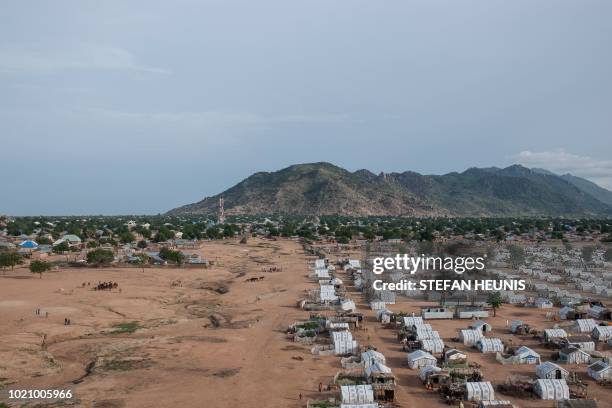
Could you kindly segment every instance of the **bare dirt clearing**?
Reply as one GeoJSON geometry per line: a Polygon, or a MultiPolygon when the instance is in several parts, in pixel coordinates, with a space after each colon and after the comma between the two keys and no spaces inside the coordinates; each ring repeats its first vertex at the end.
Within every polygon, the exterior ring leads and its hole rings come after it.
{"type": "Polygon", "coordinates": [[[289,323],[304,316],[304,312],[294,306],[308,286],[306,259],[298,242],[286,240],[272,242],[252,239],[245,246],[233,241],[205,243],[200,250],[202,256],[213,261],[215,265],[207,269],[181,268],[114,268],[69,268],[44,274],[42,279],[32,279],[29,270],[20,267],[0,278],[0,387],[15,389],[70,388],[75,389],[76,405],[84,407],[202,407],[223,407],[245,405],[265,407],[301,406],[297,397],[306,385],[315,388],[314,371],[325,370],[327,364],[316,361],[307,348],[289,347],[283,331],[289,323]],[[120,287],[111,291],[94,291],[90,288],[99,281],[116,281],[120,287]],[[274,266],[282,271],[267,273],[261,270],[274,266]],[[244,279],[262,276],[266,277],[250,283],[244,279]],[[71,319],[71,325],[64,325],[64,318],[71,319]],[[82,282],[91,282],[91,287],[82,287],[82,282]],[[41,315],[34,313],[40,307],[41,315]]]}

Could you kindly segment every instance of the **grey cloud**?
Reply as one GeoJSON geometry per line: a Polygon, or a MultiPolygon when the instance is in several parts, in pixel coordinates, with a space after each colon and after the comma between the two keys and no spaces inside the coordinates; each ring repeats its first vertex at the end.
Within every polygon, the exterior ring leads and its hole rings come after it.
{"type": "Polygon", "coordinates": [[[136,57],[129,51],[119,47],[105,45],[84,43],[73,43],[60,46],[51,46],[39,44],[0,44],[0,72],[11,73],[37,73],[67,70],[125,70],[158,74],[169,74],[168,70],[163,68],[148,66],[138,62],[136,57]]]}
{"type": "Polygon", "coordinates": [[[562,149],[557,150],[536,152],[528,151],[523,151],[516,155],[517,162],[528,167],[534,167],[543,168],[559,174],[569,173],[577,176],[586,178],[609,189],[612,189],[612,160],[602,160],[570,153],[562,149]]]}

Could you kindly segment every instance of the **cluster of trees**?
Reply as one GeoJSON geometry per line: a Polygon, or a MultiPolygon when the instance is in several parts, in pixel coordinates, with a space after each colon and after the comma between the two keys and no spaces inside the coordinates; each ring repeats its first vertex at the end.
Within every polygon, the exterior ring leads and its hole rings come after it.
{"type": "Polygon", "coordinates": [[[16,266],[24,263],[23,257],[19,254],[15,252],[0,252],[0,267],[3,270],[10,267],[11,271],[16,266]]]}
{"type": "Polygon", "coordinates": [[[181,252],[180,251],[176,251],[166,247],[162,247],[159,252],[159,257],[167,261],[173,262],[179,265],[183,264],[183,256],[181,252]]]}
{"type": "MultiPolygon", "coordinates": [[[[0,268],[4,269],[9,267],[13,270],[15,266],[25,263],[23,257],[19,254],[15,252],[0,252],[0,268]]],[[[29,268],[32,273],[36,273],[40,274],[41,279],[43,273],[51,269],[51,264],[43,260],[34,260],[30,262],[29,268]]]]}
{"type": "Polygon", "coordinates": [[[88,252],[86,258],[88,264],[92,265],[101,266],[108,265],[114,261],[114,255],[112,251],[100,248],[88,252]]]}
{"type": "Polygon", "coordinates": [[[359,236],[369,240],[379,236],[385,239],[401,239],[405,241],[432,241],[438,236],[450,238],[459,235],[472,234],[476,238],[503,240],[510,234],[538,233],[545,239],[564,239],[569,231],[579,234],[596,233],[607,235],[604,240],[612,241],[612,223],[608,220],[585,219],[581,220],[557,218],[431,218],[322,216],[316,221],[311,217],[279,215],[265,217],[274,223],[262,222],[263,216],[230,216],[224,225],[213,225],[214,218],[202,216],[173,216],[157,215],[121,217],[99,216],[86,218],[72,217],[20,217],[9,221],[6,228],[9,235],[31,234],[35,232],[39,234],[38,243],[51,243],[48,233],[54,240],[66,233],[77,235],[84,240],[93,240],[92,247],[99,244],[109,243],[115,246],[124,243],[135,242],[137,233],[145,240],[164,242],[174,238],[177,232],[182,232],[184,239],[218,239],[244,234],[246,230],[238,224],[249,224],[255,230],[263,229],[271,236],[298,236],[311,240],[321,236],[335,237],[339,242],[348,242],[352,237],[359,236]],[[126,224],[128,220],[134,220],[137,225],[130,230],[126,224]]]}
{"type": "Polygon", "coordinates": [[[253,223],[253,230],[265,229],[270,236],[299,236],[313,240],[318,236],[334,237],[339,243],[345,243],[357,236],[367,239],[373,239],[378,236],[384,239],[400,239],[406,241],[433,241],[437,236],[449,238],[459,235],[471,234],[474,239],[492,239],[501,241],[510,235],[519,235],[527,233],[536,233],[544,239],[565,239],[565,234],[571,231],[578,234],[595,233],[612,234],[612,226],[608,224],[609,220],[587,220],[504,218],[416,218],[394,217],[368,217],[356,218],[341,216],[324,216],[316,223],[305,217],[270,217],[278,227],[270,223],[264,224],[253,223]]]}

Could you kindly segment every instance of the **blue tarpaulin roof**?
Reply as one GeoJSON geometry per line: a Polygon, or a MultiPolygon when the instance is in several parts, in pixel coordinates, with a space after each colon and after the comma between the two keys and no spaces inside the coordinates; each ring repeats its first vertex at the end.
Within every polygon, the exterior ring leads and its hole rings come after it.
{"type": "Polygon", "coordinates": [[[27,240],[20,243],[20,247],[25,248],[31,249],[39,247],[38,246],[38,244],[34,241],[30,240],[27,240]]]}

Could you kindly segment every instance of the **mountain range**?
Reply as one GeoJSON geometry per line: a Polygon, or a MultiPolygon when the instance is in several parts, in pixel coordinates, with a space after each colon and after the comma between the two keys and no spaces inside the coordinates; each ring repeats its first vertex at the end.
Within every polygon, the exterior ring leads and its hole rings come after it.
{"type": "Polygon", "coordinates": [[[562,176],[540,169],[530,169],[516,164],[505,168],[472,168],[460,173],[454,172],[442,175],[424,175],[409,171],[398,173],[381,173],[377,175],[367,170],[349,171],[329,163],[322,162],[293,165],[278,171],[255,173],[222,193],[169,211],[170,215],[193,214],[213,215],[217,213],[220,196],[224,198],[225,213],[229,215],[249,214],[341,215],[354,216],[449,216],[488,217],[523,216],[612,217],[612,192],[584,179],[567,174],[562,176]]]}

